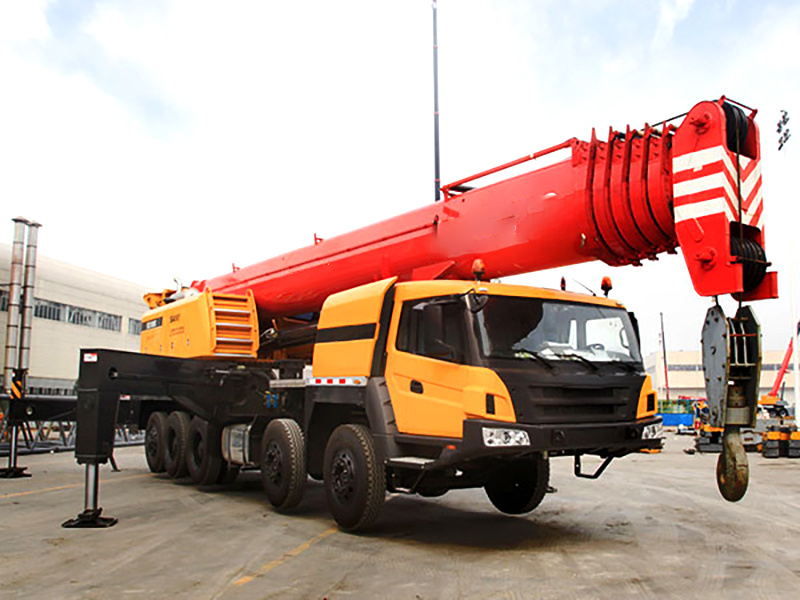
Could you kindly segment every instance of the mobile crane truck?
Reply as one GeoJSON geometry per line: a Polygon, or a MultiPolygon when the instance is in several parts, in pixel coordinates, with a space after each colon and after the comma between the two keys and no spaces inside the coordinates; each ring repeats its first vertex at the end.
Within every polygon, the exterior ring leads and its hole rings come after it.
{"type": "MultiPolygon", "coordinates": [[[[301,501],[308,476],[323,481],[330,511],[342,530],[363,530],[375,521],[387,491],[437,496],[454,489],[483,487],[490,501],[503,513],[525,514],[541,503],[548,486],[550,457],[572,456],[576,476],[597,478],[614,458],[662,445],[656,395],[643,367],[636,319],[618,302],[605,297],[492,282],[496,278],[600,259],[611,266],[637,264],[680,246],[696,292],[704,296],[731,294],[743,301],[777,297],[777,273],[768,272],[763,235],[759,137],[755,111],[723,98],[696,104],[679,123],[609,132],[608,139],[574,139],[442,187],[444,200],[339,236],[215,278],[147,295],[140,354],[100,349],[81,350],[76,457],[86,468],[86,508],[70,526],[110,525],[97,506],[98,466],[111,457],[115,423],[131,423],[146,430],[145,453],[150,470],[178,478],[188,474],[199,485],[231,481],[240,468],[259,468],[266,495],[277,510],[290,510],[301,501]],[[560,162],[478,188],[466,184],[554,152],[567,153],[560,162]],[[594,473],[584,471],[580,459],[591,454],[604,460],[594,473]]],[[[726,429],[726,445],[716,473],[720,490],[730,500],[740,499],[747,486],[747,464],[737,429],[755,419],[760,361],[760,334],[755,316],[746,305],[731,319],[713,305],[703,327],[712,417],[726,429]]]]}

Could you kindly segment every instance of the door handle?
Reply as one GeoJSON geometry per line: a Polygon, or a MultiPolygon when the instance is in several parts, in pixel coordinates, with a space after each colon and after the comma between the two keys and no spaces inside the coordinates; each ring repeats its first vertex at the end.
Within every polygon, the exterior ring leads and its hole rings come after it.
{"type": "Polygon", "coordinates": [[[423,394],[424,390],[422,383],[416,380],[412,380],[410,384],[410,388],[411,392],[419,394],[423,394]]]}

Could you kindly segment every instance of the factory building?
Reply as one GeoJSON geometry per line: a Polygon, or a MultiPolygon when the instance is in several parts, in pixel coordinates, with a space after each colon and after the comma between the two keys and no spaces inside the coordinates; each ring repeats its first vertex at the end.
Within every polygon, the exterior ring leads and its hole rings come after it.
{"type": "MultiPolygon", "coordinates": [[[[79,348],[94,347],[138,351],[142,315],[147,308],[141,297],[148,290],[143,286],[79,267],[39,254],[37,261],[31,334],[30,367],[27,382],[28,393],[64,395],[73,393],[78,373],[79,348]]],[[[0,243],[0,336],[5,340],[8,317],[11,245],[0,243]]],[[[5,362],[5,354],[0,352],[0,364],[5,362]]]]}
{"type": "MultiPolygon", "coordinates": [[[[697,397],[706,397],[701,351],[667,351],[667,371],[664,367],[664,353],[659,351],[648,355],[645,360],[646,371],[651,377],[659,398],[665,400],[668,382],[670,398],[674,400],[680,396],[697,397]]],[[[760,385],[760,395],[767,394],[773,385],[785,354],[785,350],[762,350],[762,369],[760,385]]],[[[791,362],[783,380],[784,400],[794,405],[794,372],[791,362]]]]}

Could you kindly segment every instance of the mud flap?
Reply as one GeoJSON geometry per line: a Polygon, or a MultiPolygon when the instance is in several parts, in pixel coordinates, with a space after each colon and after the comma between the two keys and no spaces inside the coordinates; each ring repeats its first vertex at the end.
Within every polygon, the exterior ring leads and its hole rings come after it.
{"type": "Polygon", "coordinates": [[[702,333],[703,363],[707,398],[709,409],[709,426],[723,428],[722,450],[717,463],[717,483],[719,491],[726,500],[733,502],[740,500],[746,493],[749,477],[749,469],[740,429],[755,426],[761,363],[761,343],[760,326],[755,314],[749,306],[740,306],[734,318],[727,318],[720,306],[716,305],[708,309],[702,333]]]}

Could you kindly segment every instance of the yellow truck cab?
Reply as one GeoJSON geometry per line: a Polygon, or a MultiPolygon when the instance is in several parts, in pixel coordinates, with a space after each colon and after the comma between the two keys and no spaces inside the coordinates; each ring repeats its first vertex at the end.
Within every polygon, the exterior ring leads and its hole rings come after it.
{"type": "Polygon", "coordinates": [[[593,454],[608,460],[642,449],[657,449],[661,444],[656,395],[642,364],[635,321],[620,303],[605,298],[506,284],[457,281],[416,281],[399,283],[390,278],[330,296],[321,310],[314,350],[305,425],[308,438],[308,470],[313,475],[349,479],[353,457],[326,455],[326,446],[314,440],[330,440],[335,427],[359,421],[368,429],[378,462],[384,463],[387,489],[435,496],[453,488],[485,487],[492,502],[503,512],[520,513],[534,509],[547,489],[549,456],[574,455],[579,476],[581,454],[593,454]]]}

